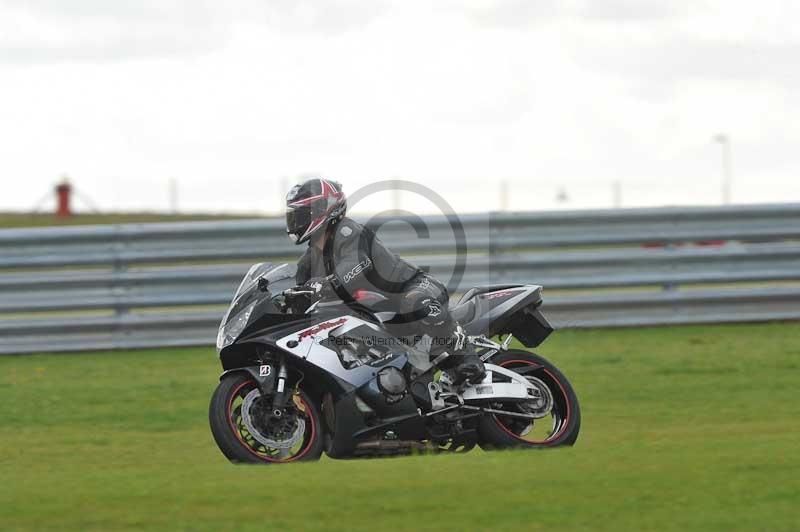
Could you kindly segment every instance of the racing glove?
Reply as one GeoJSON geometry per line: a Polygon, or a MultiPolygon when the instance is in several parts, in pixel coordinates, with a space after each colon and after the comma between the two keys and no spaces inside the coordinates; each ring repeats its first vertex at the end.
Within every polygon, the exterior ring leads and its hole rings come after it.
{"type": "Polygon", "coordinates": [[[302,285],[303,289],[313,292],[315,300],[319,299],[336,297],[336,289],[335,276],[332,275],[327,277],[319,277],[311,278],[302,285]]]}

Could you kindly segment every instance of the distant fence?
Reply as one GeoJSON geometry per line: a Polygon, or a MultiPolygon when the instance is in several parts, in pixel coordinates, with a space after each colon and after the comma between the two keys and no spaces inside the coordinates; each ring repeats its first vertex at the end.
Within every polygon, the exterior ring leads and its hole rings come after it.
{"type": "MultiPolygon", "coordinates": [[[[545,285],[545,310],[558,327],[598,327],[800,319],[800,204],[704,208],[672,208],[532,213],[497,213],[461,216],[468,249],[466,272],[457,289],[463,291],[475,284],[521,282],[545,285]]],[[[198,345],[212,346],[221,313],[250,263],[260,261],[294,261],[302,250],[287,240],[281,220],[248,220],[0,230],[0,354],[198,345]]],[[[447,280],[453,272],[455,247],[452,226],[445,217],[408,218],[383,224],[378,235],[395,250],[447,280]]]]}

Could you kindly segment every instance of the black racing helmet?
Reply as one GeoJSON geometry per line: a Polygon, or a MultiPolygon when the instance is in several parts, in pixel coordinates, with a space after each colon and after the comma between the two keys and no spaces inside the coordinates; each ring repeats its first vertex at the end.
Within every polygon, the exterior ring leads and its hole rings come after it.
{"type": "Polygon", "coordinates": [[[324,229],[331,223],[337,222],[346,214],[347,202],[341,186],[338,182],[320,178],[308,180],[301,184],[294,186],[287,195],[286,227],[289,237],[298,245],[309,240],[311,236],[324,229]]]}

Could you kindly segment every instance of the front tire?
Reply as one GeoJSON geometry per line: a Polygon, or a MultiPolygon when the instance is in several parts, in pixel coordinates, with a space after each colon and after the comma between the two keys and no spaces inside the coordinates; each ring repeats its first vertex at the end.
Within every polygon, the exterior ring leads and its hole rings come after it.
{"type": "MultiPolygon", "coordinates": [[[[546,385],[553,397],[553,402],[549,417],[529,421],[502,415],[486,414],[479,421],[478,433],[480,437],[479,444],[484,450],[515,448],[546,448],[574,444],[577,439],[580,428],[580,409],[577,396],[568,380],[554,365],[541,356],[522,350],[509,350],[491,358],[490,363],[512,370],[534,368],[528,374],[546,385]]],[[[523,411],[517,403],[491,405],[497,409],[523,411]]]]}
{"type": "Polygon", "coordinates": [[[269,417],[267,407],[271,405],[271,396],[262,396],[255,381],[247,372],[238,372],[226,376],[221,380],[212,397],[209,409],[209,420],[213,436],[222,453],[233,463],[283,463],[295,461],[319,459],[323,448],[323,436],[319,408],[313,399],[301,389],[296,392],[285,409],[284,417],[277,421],[269,417]]]}

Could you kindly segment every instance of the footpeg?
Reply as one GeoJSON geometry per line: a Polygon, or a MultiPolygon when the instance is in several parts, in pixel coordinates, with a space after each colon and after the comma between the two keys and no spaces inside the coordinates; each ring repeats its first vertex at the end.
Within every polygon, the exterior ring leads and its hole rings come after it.
{"type": "Polygon", "coordinates": [[[432,410],[437,410],[441,409],[445,407],[445,403],[442,397],[442,389],[439,383],[433,381],[428,384],[428,388],[432,410]]]}

